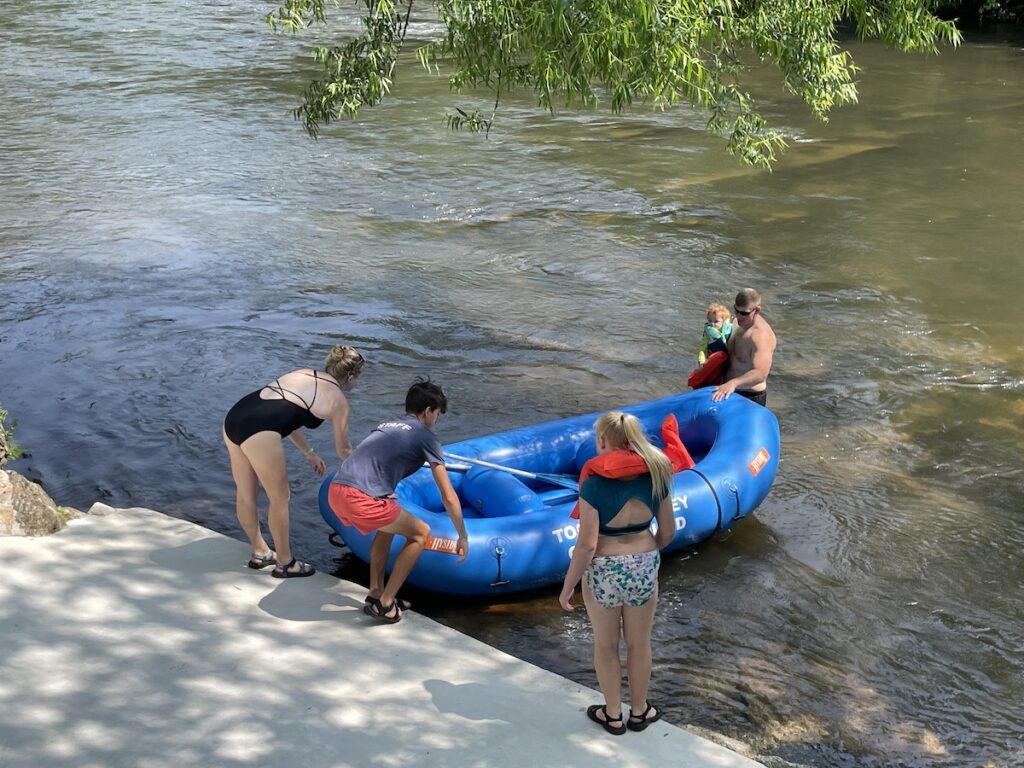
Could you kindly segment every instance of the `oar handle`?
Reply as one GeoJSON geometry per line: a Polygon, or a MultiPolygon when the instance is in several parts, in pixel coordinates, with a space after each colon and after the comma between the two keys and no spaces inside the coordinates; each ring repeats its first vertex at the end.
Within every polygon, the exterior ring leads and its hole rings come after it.
{"type": "MultiPolygon", "coordinates": [[[[467,464],[462,464],[446,462],[443,465],[447,471],[464,472],[469,471],[472,467],[467,464]]],[[[429,469],[433,466],[428,462],[424,462],[422,467],[429,469]]]]}
{"type": "Polygon", "coordinates": [[[578,491],[578,481],[574,478],[569,476],[544,473],[535,473],[517,469],[479,459],[460,456],[446,452],[445,456],[456,461],[479,466],[554,485],[578,491]]]}
{"type": "Polygon", "coordinates": [[[539,479],[538,474],[513,468],[479,459],[465,457],[446,452],[445,456],[459,462],[470,464],[501,471],[535,480],[539,479]]]}

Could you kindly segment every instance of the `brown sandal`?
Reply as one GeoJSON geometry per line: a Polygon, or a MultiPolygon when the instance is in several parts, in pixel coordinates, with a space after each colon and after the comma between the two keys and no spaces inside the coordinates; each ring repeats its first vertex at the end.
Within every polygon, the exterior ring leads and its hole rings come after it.
{"type": "Polygon", "coordinates": [[[308,577],[314,575],[316,571],[315,567],[309,563],[299,562],[294,558],[286,564],[279,564],[272,570],[272,576],[276,578],[295,578],[308,577]]]}

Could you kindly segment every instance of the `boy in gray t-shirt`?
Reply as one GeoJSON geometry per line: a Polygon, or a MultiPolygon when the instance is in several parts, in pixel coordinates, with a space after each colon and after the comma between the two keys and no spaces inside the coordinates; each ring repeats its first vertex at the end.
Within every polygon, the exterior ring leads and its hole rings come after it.
{"type": "Polygon", "coordinates": [[[434,464],[445,464],[440,443],[434,434],[416,415],[407,414],[400,418],[383,422],[374,429],[343,462],[332,482],[357,488],[369,496],[377,498],[383,498],[393,493],[399,481],[419,469],[425,461],[434,464]]]}
{"type": "Polygon", "coordinates": [[[440,414],[446,412],[447,400],[441,388],[428,380],[417,379],[406,394],[406,416],[380,423],[347,457],[330,485],[328,498],[331,509],[345,525],[353,526],[363,534],[375,533],[371,546],[370,569],[370,588],[363,611],[376,618],[391,623],[400,621],[402,609],[397,594],[426,544],[430,529],[427,523],[399,506],[393,494],[398,482],[427,463],[440,492],[443,504],[458,534],[457,550],[463,563],[468,553],[468,540],[463,521],[460,502],[447,474],[441,446],[432,430],[440,414]],[[408,539],[395,559],[390,578],[385,582],[385,568],[395,533],[408,539]]]}

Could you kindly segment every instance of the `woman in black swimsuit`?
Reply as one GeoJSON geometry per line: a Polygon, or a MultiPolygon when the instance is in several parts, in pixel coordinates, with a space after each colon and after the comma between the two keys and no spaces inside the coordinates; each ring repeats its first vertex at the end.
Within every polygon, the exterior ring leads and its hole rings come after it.
{"type": "Polygon", "coordinates": [[[289,508],[290,492],[282,438],[287,437],[303,452],[318,475],[325,474],[326,464],[310,447],[299,427],[314,429],[328,419],[331,423],[336,451],[342,460],[352,451],[348,436],[349,407],[344,393],[354,387],[365,361],[356,349],[339,345],[332,349],[321,372],[310,369],[299,369],[278,377],[270,384],[245,396],[232,407],[225,418],[223,434],[236,487],[236,515],[252,546],[252,556],[247,565],[257,570],[275,564],[272,575],[279,578],[311,576],[316,568],[292,557],[289,544],[289,508]],[[257,509],[257,497],[260,484],[269,498],[268,526],[277,551],[271,550],[262,534],[257,509]]]}

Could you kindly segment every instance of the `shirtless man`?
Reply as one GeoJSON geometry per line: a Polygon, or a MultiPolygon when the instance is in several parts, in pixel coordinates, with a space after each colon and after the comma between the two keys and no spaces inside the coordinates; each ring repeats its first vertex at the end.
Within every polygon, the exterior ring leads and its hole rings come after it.
{"type": "Polygon", "coordinates": [[[713,391],[712,400],[716,402],[729,397],[734,392],[762,406],[766,405],[767,380],[772,364],[776,343],[776,338],[773,330],[761,314],[761,297],[755,289],[747,288],[737,294],[733,308],[736,315],[736,327],[728,341],[729,365],[725,381],[713,391]]]}

